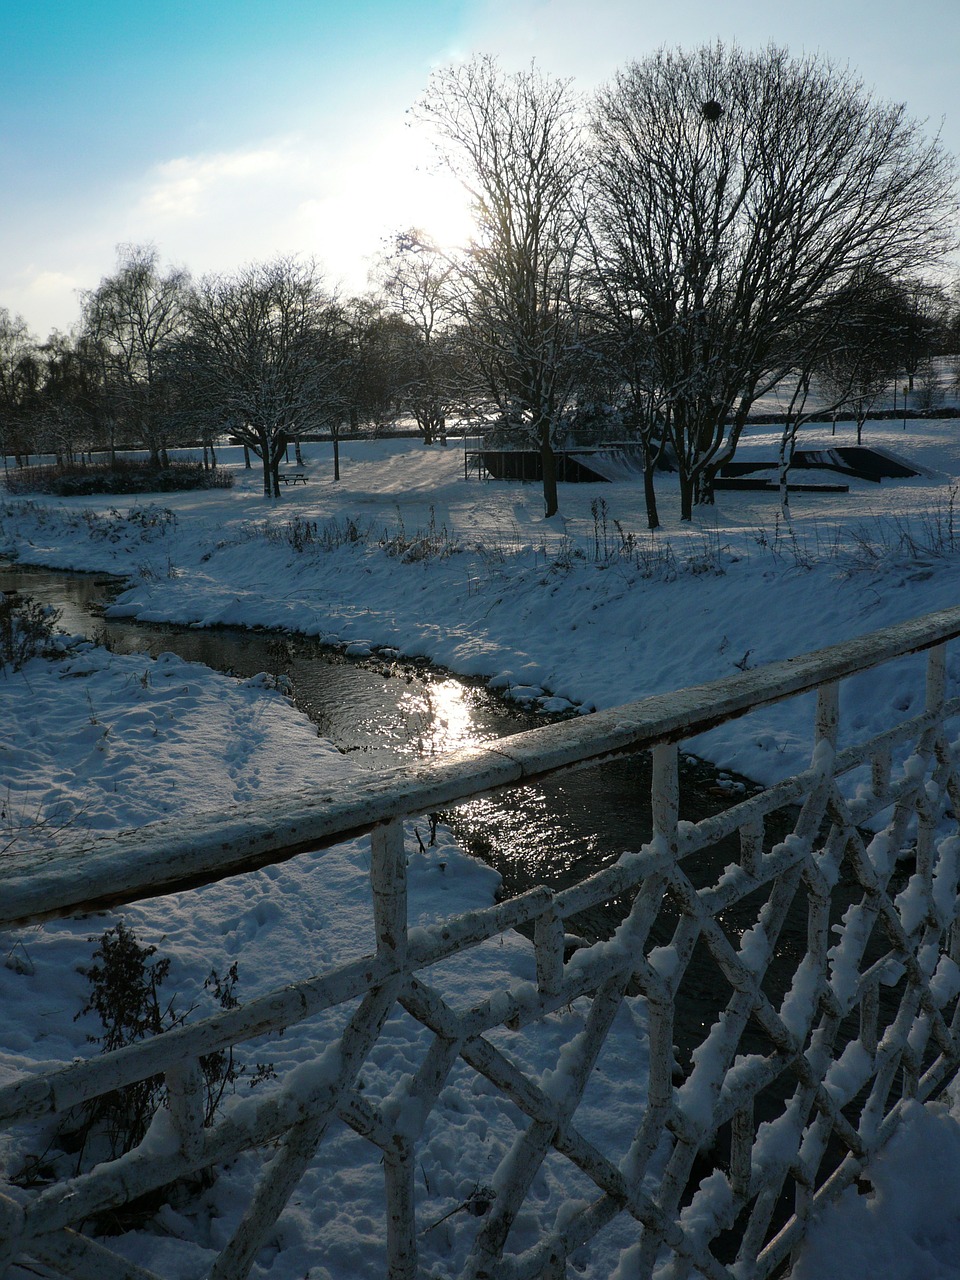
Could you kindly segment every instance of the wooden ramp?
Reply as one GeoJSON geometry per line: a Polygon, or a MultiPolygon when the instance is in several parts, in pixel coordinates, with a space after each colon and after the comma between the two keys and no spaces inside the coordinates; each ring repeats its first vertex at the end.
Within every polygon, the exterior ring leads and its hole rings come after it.
{"type": "MultiPolygon", "coordinates": [[[[796,450],[790,470],[831,470],[853,478],[879,483],[884,479],[899,479],[912,478],[924,473],[912,464],[887,450],[861,445],[841,445],[819,450],[796,450]]],[[[777,461],[763,460],[735,460],[725,465],[720,472],[721,479],[736,479],[757,471],[777,470],[777,461]]]]}
{"type": "MultiPolygon", "coordinates": [[[[714,480],[714,489],[720,490],[779,492],[779,485],[776,481],[760,477],[744,476],[727,477],[722,475],[714,480]]],[[[816,482],[788,482],[787,492],[849,493],[849,485],[844,483],[816,482]]]]}
{"type": "MultiPolygon", "coordinates": [[[[543,475],[541,457],[538,450],[512,450],[484,449],[479,451],[484,469],[493,479],[503,480],[540,481],[543,475]]],[[[603,482],[608,478],[592,468],[590,464],[593,451],[556,450],[555,455],[558,481],[578,483],[603,482]]]]}

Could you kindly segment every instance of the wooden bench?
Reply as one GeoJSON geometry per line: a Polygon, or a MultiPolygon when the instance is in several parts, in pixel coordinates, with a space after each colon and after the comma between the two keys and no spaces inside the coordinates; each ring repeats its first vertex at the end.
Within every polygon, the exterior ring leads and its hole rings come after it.
{"type": "Polygon", "coordinates": [[[300,472],[292,473],[278,473],[278,481],[286,485],[301,483],[306,484],[308,478],[305,473],[300,472]]]}

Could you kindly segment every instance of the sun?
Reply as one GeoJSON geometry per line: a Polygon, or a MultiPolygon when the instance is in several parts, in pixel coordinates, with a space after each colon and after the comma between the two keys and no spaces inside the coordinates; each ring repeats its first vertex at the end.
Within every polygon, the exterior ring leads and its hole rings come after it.
{"type": "Polygon", "coordinates": [[[434,154],[420,138],[411,148],[405,176],[397,175],[397,191],[402,194],[400,202],[411,213],[406,225],[420,229],[442,253],[452,255],[470,243],[477,233],[470,198],[463,184],[455,175],[438,163],[434,154]]]}

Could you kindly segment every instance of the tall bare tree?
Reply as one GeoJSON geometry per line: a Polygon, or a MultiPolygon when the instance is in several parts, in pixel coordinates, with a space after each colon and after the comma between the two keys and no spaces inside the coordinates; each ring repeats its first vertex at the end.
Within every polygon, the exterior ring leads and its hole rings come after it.
{"type": "Polygon", "coordinates": [[[114,275],[102,279],[98,287],[82,296],[84,336],[100,351],[106,391],[113,401],[123,434],[148,448],[154,465],[162,461],[170,428],[166,352],[182,332],[190,285],[189,274],[181,268],[161,269],[158,250],[152,245],[124,245],[118,249],[118,268],[114,275]]]}
{"type": "Polygon", "coordinates": [[[605,397],[607,405],[617,411],[622,425],[621,433],[626,439],[639,446],[643,469],[645,503],[648,529],[657,529],[660,522],[654,479],[655,470],[663,461],[668,445],[670,404],[660,377],[655,352],[648,329],[634,307],[631,293],[614,274],[603,269],[594,258],[588,270],[592,285],[588,295],[587,307],[591,317],[591,338],[595,356],[592,363],[594,374],[606,378],[605,397]]]}
{"type": "Polygon", "coordinates": [[[0,447],[6,468],[8,454],[13,454],[18,464],[22,464],[31,446],[30,434],[27,427],[27,413],[39,382],[38,344],[21,316],[12,314],[5,307],[0,307],[0,447]]]}
{"type": "Polygon", "coordinates": [[[475,242],[454,260],[450,282],[464,322],[463,332],[491,397],[504,421],[527,432],[540,450],[546,516],[554,515],[558,506],[554,443],[575,386],[575,366],[579,351],[579,313],[575,300],[577,254],[582,230],[582,212],[578,204],[583,178],[582,124],[568,83],[543,76],[535,69],[508,75],[490,57],[476,57],[472,62],[439,70],[419,106],[419,118],[434,127],[443,159],[470,193],[477,230],[475,242]]]}
{"type": "Polygon", "coordinates": [[[858,445],[862,443],[863,426],[868,415],[879,402],[902,367],[904,345],[908,338],[907,327],[911,318],[904,306],[903,294],[892,282],[871,272],[857,273],[847,289],[839,291],[835,301],[836,320],[829,332],[829,339],[815,364],[818,385],[831,403],[835,426],[837,410],[849,411],[855,419],[858,445]]]}
{"type": "Polygon", "coordinates": [[[54,454],[58,464],[72,463],[103,442],[103,390],[98,359],[84,336],[66,335],[55,330],[39,348],[40,373],[41,381],[33,398],[32,411],[35,432],[44,452],[54,454]]]}
{"type": "Polygon", "coordinates": [[[345,361],[340,311],[324,288],[314,264],[283,259],[249,267],[232,277],[210,276],[199,282],[190,301],[187,333],[175,360],[189,393],[185,398],[191,418],[230,432],[262,459],[264,496],[279,496],[278,470],[288,444],[341,410],[342,394],[339,382],[345,361]]]}
{"type": "Polygon", "coordinates": [[[915,378],[920,371],[928,366],[933,357],[942,354],[949,344],[949,300],[947,292],[942,283],[917,278],[891,284],[897,316],[899,370],[906,375],[908,391],[913,391],[915,378]]]}
{"type": "Polygon", "coordinates": [[[680,471],[682,519],[690,519],[695,498],[710,500],[715,472],[732,457],[752,403],[795,365],[784,336],[813,340],[828,299],[864,270],[895,279],[922,272],[955,242],[955,166],[936,138],[929,141],[900,105],[876,102],[852,75],[817,57],[795,59],[774,46],[756,54],[717,44],[690,51],[664,51],[628,66],[597,97],[592,112],[593,156],[592,223],[602,269],[629,291],[631,312],[647,332],[655,374],[669,406],[672,441],[680,471]]]}
{"type": "Polygon", "coordinates": [[[464,401],[463,380],[457,378],[457,321],[456,291],[450,288],[453,266],[422,231],[412,229],[396,236],[393,252],[384,258],[377,272],[379,287],[386,304],[403,319],[405,341],[401,344],[398,393],[404,409],[414,418],[427,446],[438,441],[446,444],[446,415],[464,401]]]}
{"type": "Polygon", "coordinates": [[[344,415],[353,431],[366,427],[382,433],[399,413],[399,392],[402,375],[401,368],[407,343],[407,336],[402,318],[385,306],[381,297],[366,295],[349,299],[340,309],[341,329],[347,357],[342,382],[344,393],[344,415]]]}

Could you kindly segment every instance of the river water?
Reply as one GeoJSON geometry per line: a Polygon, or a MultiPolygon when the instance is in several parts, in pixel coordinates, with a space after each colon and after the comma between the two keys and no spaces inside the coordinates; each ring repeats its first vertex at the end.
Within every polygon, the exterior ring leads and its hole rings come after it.
{"type": "MultiPolygon", "coordinates": [[[[361,766],[378,769],[519,733],[554,719],[510,703],[480,682],[399,657],[390,651],[365,659],[348,658],[308,637],[267,630],[157,625],[104,617],[104,607],[120,588],[117,580],[100,575],[41,570],[0,564],[0,591],[17,591],[59,609],[61,630],[98,641],[120,654],[173,652],[222,672],[248,677],[262,671],[289,676],[297,704],[342,752],[355,754],[361,766]]],[[[637,849],[650,835],[648,754],[640,753],[500,796],[487,797],[458,808],[453,824],[464,844],[500,871],[508,894],[541,882],[561,888],[614,861],[626,849],[637,849]]],[[[717,809],[730,794],[750,786],[689,757],[685,763],[684,816],[693,820],[717,809]]]]}
{"type": "MultiPolygon", "coordinates": [[[[158,625],[104,617],[104,607],[120,588],[117,580],[103,576],[0,565],[0,591],[16,591],[60,610],[59,627],[69,634],[86,636],[121,654],[168,652],[242,678],[264,671],[290,677],[296,702],[325,737],[367,769],[376,770],[465,746],[476,745],[535,727],[557,718],[525,710],[488,690],[484,684],[385,652],[366,659],[349,658],[309,637],[265,630],[158,625]]],[[[614,862],[624,850],[637,850],[651,835],[649,753],[641,752],[503,794],[480,798],[443,815],[462,845],[500,872],[505,896],[539,884],[561,889],[614,862]]],[[[694,821],[729,804],[753,784],[718,772],[703,762],[687,756],[683,765],[681,816],[694,821]]],[[[574,921],[575,929],[590,939],[610,934],[623,909],[615,903],[574,921]]],[[[689,992],[687,1016],[702,1033],[711,1000],[705,991],[689,992]]],[[[735,839],[712,852],[708,862],[716,870],[740,856],[735,839]]]]}

